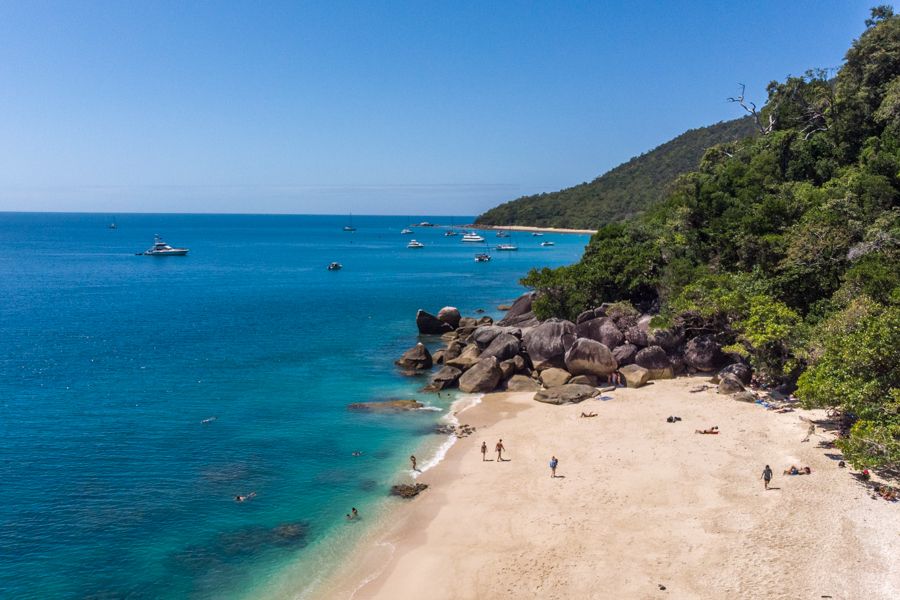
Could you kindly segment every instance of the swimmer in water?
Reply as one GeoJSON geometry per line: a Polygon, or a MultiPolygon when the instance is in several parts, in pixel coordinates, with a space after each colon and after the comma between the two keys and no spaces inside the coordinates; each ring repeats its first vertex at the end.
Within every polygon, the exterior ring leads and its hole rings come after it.
{"type": "Polygon", "coordinates": [[[253,498],[257,495],[255,491],[245,496],[239,495],[234,496],[235,501],[240,502],[244,502],[253,498]]]}
{"type": "Polygon", "coordinates": [[[352,456],[357,457],[362,455],[362,452],[357,450],[357,451],[352,452],[352,456]]]}
{"type": "Polygon", "coordinates": [[[208,418],[201,421],[201,424],[206,424],[214,421],[217,420],[217,417],[215,416],[208,418]]]}

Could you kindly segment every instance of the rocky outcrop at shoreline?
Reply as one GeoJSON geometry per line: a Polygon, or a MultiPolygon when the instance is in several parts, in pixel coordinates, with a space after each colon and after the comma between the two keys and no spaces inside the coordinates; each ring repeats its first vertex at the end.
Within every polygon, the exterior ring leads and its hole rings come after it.
{"type": "Polygon", "coordinates": [[[465,317],[454,307],[444,307],[435,315],[420,309],[415,316],[420,335],[439,335],[445,345],[431,354],[422,342],[405,352],[395,364],[409,374],[431,372],[434,364],[443,365],[431,378],[424,391],[436,392],[455,387],[470,394],[506,390],[539,392],[535,399],[543,402],[564,403],[583,400],[588,388],[597,392],[614,372],[621,375],[621,384],[637,388],[655,379],[670,379],[679,375],[709,372],[722,394],[734,394],[743,390],[751,378],[750,367],[732,355],[726,355],[713,334],[690,335],[681,327],[653,327],[653,315],[640,314],[625,305],[607,304],[582,312],[574,322],[560,319],[539,320],[532,311],[534,293],[529,292],[514,300],[504,318],[494,323],[490,317],[465,317]]]}

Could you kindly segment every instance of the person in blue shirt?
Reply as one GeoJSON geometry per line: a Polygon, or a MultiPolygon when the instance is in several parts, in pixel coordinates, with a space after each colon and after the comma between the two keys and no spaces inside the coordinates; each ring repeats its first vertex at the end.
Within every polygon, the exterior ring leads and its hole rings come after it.
{"type": "Polygon", "coordinates": [[[551,477],[554,478],[556,477],[556,469],[558,465],[558,459],[554,456],[552,456],[549,465],[551,469],[551,477]]]}

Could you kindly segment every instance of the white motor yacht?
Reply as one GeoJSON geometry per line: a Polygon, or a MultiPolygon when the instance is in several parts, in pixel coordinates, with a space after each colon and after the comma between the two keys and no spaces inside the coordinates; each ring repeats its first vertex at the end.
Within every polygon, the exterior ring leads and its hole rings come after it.
{"type": "Polygon", "coordinates": [[[422,243],[417,241],[418,240],[413,239],[408,243],[407,248],[414,249],[424,248],[426,246],[422,243]]]}
{"type": "Polygon", "coordinates": [[[518,249],[517,245],[511,244],[501,244],[494,248],[498,251],[517,251],[518,249]]]}
{"type": "Polygon", "coordinates": [[[540,245],[544,247],[554,246],[555,244],[554,242],[550,241],[545,241],[540,243],[540,245]]]}
{"type": "Polygon", "coordinates": [[[485,238],[481,236],[474,232],[466,232],[461,239],[462,242],[475,242],[480,243],[485,241],[485,238]]]}
{"type": "Polygon", "coordinates": [[[167,244],[157,235],[155,238],[154,245],[150,248],[142,253],[137,254],[152,256],[186,256],[190,249],[185,248],[173,248],[167,244]]]}

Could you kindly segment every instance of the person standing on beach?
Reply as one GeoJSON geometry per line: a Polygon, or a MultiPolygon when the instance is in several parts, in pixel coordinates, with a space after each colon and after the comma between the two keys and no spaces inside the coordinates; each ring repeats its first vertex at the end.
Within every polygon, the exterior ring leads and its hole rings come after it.
{"type": "Polygon", "coordinates": [[[483,462],[486,461],[486,457],[487,447],[486,442],[483,441],[481,448],[482,458],[483,462]]]}
{"type": "Polygon", "coordinates": [[[410,459],[412,465],[412,469],[413,471],[417,471],[417,460],[415,456],[411,454],[410,459]]]}
{"type": "Polygon", "coordinates": [[[764,482],[765,489],[768,490],[768,487],[773,475],[773,473],[769,465],[766,465],[764,470],[762,473],[762,478],[764,482]]]}
{"type": "Polygon", "coordinates": [[[506,449],[505,448],[502,442],[501,438],[497,443],[495,447],[495,451],[497,452],[497,458],[498,462],[502,462],[503,461],[502,456],[502,451],[506,449]]]}
{"type": "Polygon", "coordinates": [[[554,478],[556,477],[556,469],[558,465],[558,459],[554,456],[552,456],[549,465],[551,469],[551,477],[554,478]]]}

